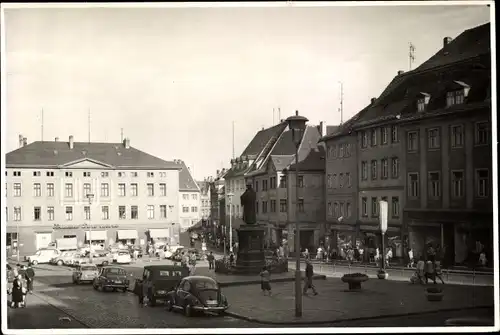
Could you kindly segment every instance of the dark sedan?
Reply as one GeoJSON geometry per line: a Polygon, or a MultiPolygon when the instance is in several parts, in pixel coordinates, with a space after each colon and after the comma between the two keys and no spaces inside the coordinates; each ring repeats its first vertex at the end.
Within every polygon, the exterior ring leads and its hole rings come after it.
{"type": "Polygon", "coordinates": [[[218,284],[214,279],[204,276],[190,276],[181,280],[178,286],[167,294],[166,304],[168,311],[177,310],[183,311],[186,316],[191,316],[195,313],[211,313],[222,314],[228,307],[228,303],[226,298],[222,293],[218,284]]]}
{"type": "Polygon", "coordinates": [[[102,291],[109,288],[113,289],[113,291],[122,290],[122,292],[126,292],[128,288],[129,284],[129,276],[124,268],[116,266],[105,266],[100,269],[98,276],[94,278],[93,283],[94,289],[102,291]]]}

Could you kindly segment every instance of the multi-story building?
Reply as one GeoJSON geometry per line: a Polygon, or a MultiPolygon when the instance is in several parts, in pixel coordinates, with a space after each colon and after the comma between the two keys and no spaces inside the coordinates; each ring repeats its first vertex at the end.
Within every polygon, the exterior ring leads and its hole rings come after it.
{"type": "Polygon", "coordinates": [[[210,215],[211,213],[211,187],[212,181],[210,176],[203,181],[196,182],[200,190],[200,215],[202,222],[203,226],[208,226],[208,224],[211,219],[210,215]]]}
{"type": "MultiPolygon", "coordinates": [[[[211,178],[210,197],[210,202],[211,230],[213,233],[214,240],[218,235],[220,225],[222,224],[221,219],[225,217],[225,213],[220,214],[220,201],[224,196],[223,190],[225,182],[224,181],[224,174],[226,173],[226,169],[222,169],[222,171],[217,169],[215,178],[211,178]]],[[[223,208],[225,209],[225,205],[223,208]]]]}
{"type": "Polygon", "coordinates": [[[300,239],[302,248],[312,250],[319,245],[320,238],[324,238],[324,178],[324,162],[321,157],[325,155],[322,145],[318,145],[322,130],[326,135],[326,126],[322,123],[319,127],[313,126],[307,126],[299,147],[299,183],[298,187],[299,199],[297,204],[295,189],[296,184],[295,161],[296,148],[292,136],[292,130],[284,130],[275,145],[265,158],[260,168],[246,174],[246,182],[252,184],[257,196],[256,210],[258,223],[267,226],[266,239],[267,245],[272,246],[280,245],[283,239],[289,240],[290,250],[294,250],[293,234],[288,233],[294,231],[296,220],[296,206],[298,206],[300,227],[301,232],[300,239]]]}
{"type": "Polygon", "coordinates": [[[179,176],[179,166],[172,162],[168,162],[131,147],[128,138],[122,143],[97,143],[75,142],[71,135],[68,142],[50,141],[39,141],[28,144],[26,139],[20,136],[20,148],[6,154],[6,195],[7,241],[19,241],[20,253],[27,254],[47,246],[58,238],[76,237],[80,246],[90,243],[105,246],[119,241],[142,245],[149,241],[168,240],[175,235],[177,225],[179,221],[178,204],[179,176]],[[93,195],[91,203],[87,195],[93,195]]]}
{"type": "Polygon", "coordinates": [[[182,160],[174,160],[174,162],[180,166],[179,177],[179,208],[180,228],[182,232],[193,226],[201,221],[201,191],[191,174],[190,170],[182,160]]]}

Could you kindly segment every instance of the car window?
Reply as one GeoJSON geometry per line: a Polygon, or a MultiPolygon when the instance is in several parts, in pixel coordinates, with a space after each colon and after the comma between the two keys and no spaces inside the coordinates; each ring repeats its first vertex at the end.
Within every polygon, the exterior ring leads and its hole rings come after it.
{"type": "Polygon", "coordinates": [[[118,268],[108,268],[107,271],[108,274],[125,275],[126,273],[124,269],[118,268]]]}
{"type": "Polygon", "coordinates": [[[159,277],[182,277],[182,272],[178,270],[160,270],[159,273],[159,277]]]}
{"type": "Polygon", "coordinates": [[[199,281],[194,281],[193,284],[198,290],[211,289],[216,289],[218,288],[216,283],[212,281],[206,280],[197,280],[199,281]]]}
{"type": "Polygon", "coordinates": [[[96,271],[97,269],[97,267],[95,266],[85,266],[81,267],[81,270],[84,271],[96,271]]]}
{"type": "Polygon", "coordinates": [[[122,255],[129,255],[129,253],[127,252],[120,252],[117,254],[121,256],[122,255]]]}

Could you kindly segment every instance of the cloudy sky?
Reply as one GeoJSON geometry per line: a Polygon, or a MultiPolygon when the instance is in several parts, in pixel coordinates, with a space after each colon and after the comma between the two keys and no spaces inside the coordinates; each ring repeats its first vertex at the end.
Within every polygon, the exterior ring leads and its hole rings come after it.
{"type": "Polygon", "coordinates": [[[408,47],[410,41],[416,46],[416,67],[440,49],[445,36],[456,37],[464,30],[489,21],[489,7],[483,6],[399,6],[288,8],[138,8],[5,9],[6,72],[7,98],[4,108],[7,112],[7,131],[1,134],[7,151],[17,148],[19,133],[27,137],[29,142],[41,140],[41,110],[44,109],[44,140],[66,140],[70,134],[78,141],[88,141],[88,110],[91,114],[91,141],[120,142],[120,128],[135,147],[167,160],[182,159],[192,168],[196,178],[201,179],[228,165],[232,155],[232,122],[235,121],[235,152],[239,155],[257,131],[273,124],[273,108],[281,107],[281,118],[286,118],[297,110],[314,124],[325,121],[329,124],[339,124],[339,80],[344,83],[344,119],[350,117],[379,95],[399,70],[409,70],[408,47]]]}

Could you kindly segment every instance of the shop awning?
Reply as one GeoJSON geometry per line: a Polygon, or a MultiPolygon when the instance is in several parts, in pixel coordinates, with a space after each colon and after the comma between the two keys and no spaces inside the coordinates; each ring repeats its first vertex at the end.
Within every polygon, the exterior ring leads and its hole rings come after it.
{"type": "Polygon", "coordinates": [[[106,241],[107,239],[107,231],[97,231],[91,230],[93,231],[87,231],[85,232],[86,240],[88,241],[92,240],[93,241],[106,241]]]}
{"type": "Polygon", "coordinates": [[[149,233],[151,238],[166,238],[170,237],[170,233],[168,229],[149,229],[149,233]]]}
{"type": "Polygon", "coordinates": [[[117,235],[118,233],[118,240],[124,240],[133,239],[137,239],[138,237],[138,235],[137,230],[118,230],[117,235]]]}

